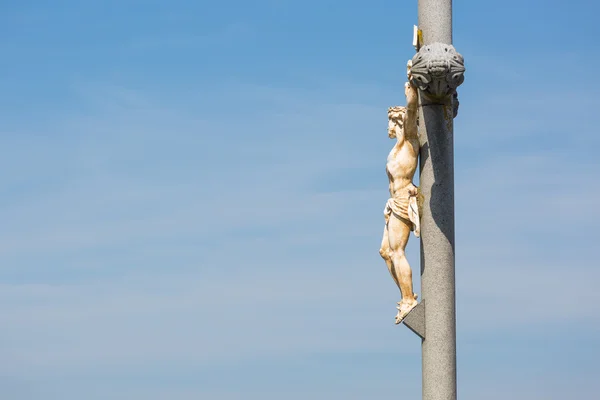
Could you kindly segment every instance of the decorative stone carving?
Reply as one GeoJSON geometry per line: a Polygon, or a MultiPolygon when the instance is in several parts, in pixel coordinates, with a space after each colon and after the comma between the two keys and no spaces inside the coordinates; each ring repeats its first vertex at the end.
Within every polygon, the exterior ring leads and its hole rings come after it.
{"type": "Polygon", "coordinates": [[[446,98],[455,94],[458,86],[463,83],[465,70],[463,57],[455,49],[452,45],[439,43],[435,43],[421,47],[412,60],[412,65],[410,69],[410,79],[411,83],[427,94],[432,100],[438,100],[446,98]]]}
{"type": "MultiPolygon", "coordinates": [[[[417,200],[418,194],[418,189],[412,182],[417,166],[420,147],[419,143],[417,122],[418,112],[418,89],[410,83],[405,83],[405,92],[407,103],[406,107],[397,106],[388,108],[388,137],[397,139],[396,144],[389,154],[386,167],[389,183],[390,198],[387,202],[384,211],[385,225],[380,254],[387,264],[390,274],[400,290],[402,298],[397,307],[398,311],[395,321],[398,325],[417,304],[417,295],[413,292],[412,271],[405,255],[405,250],[411,230],[418,237],[420,233],[420,220],[417,200]]],[[[410,78],[410,61],[407,72],[410,78]]]]}

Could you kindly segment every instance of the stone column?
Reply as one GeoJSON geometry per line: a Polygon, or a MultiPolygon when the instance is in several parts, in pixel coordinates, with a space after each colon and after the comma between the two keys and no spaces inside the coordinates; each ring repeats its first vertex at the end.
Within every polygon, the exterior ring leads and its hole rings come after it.
{"type": "Polygon", "coordinates": [[[452,45],[452,0],[418,0],[418,19],[423,41],[419,50],[412,60],[412,82],[418,86],[420,102],[419,113],[420,156],[421,226],[421,288],[424,319],[424,334],[422,348],[423,400],[457,400],[456,367],[455,269],[454,204],[454,175],[453,120],[458,108],[456,89],[463,81],[464,65],[462,56],[456,52],[452,45]]]}

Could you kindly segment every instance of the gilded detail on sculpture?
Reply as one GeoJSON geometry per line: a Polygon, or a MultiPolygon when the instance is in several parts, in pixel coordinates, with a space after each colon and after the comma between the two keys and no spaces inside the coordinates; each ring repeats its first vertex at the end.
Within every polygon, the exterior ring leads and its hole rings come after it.
{"type": "MultiPolygon", "coordinates": [[[[388,136],[397,142],[389,154],[386,167],[389,183],[390,196],[384,208],[385,225],[380,254],[385,261],[392,277],[400,290],[402,298],[397,307],[398,311],[395,321],[398,325],[417,304],[417,295],[413,292],[412,271],[405,255],[405,250],[411,230],[418,237],[420,233],[420,225],[418,203],[418,189],[412,182],[418,164],[419,148],[419,143],[417,122],[418,114],[418,90],[411,82],[405,84],[405,93],[407,101],[406,107],[397,106],[389,108],[388,113],[389,124],[388,129],[388,136]]],[[[408,68],[409,81],[411,76],[410,61],[408,68]]]]}

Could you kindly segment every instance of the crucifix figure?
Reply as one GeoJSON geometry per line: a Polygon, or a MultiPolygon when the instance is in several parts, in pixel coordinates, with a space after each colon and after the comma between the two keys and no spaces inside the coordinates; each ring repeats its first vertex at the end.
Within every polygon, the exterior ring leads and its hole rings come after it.
{"type": "Polygon", "coordinates": [[[398,325],[417,304],[417,295],[413,292],[412,271],[405,255],[405,250],[411,230],[418,238],[420,234],[419,212],[417,203],[418,189],[412,182],[417,166],[420,147],[419,143],[417,122],[418,112],[418,89],[407,81],[405,85],[405,93],[407,101],[406,107],[397,106],[388,108],[388,134],[391,139],[395,138],[397,142],[389,154],[386,167],[389,183],[390,198],[387,202],[384,211],[385,225],[380,254],[385,261],[392,277],[400,290],[402,298],[397,307],[398,311],[394,322],[398,325]]]}

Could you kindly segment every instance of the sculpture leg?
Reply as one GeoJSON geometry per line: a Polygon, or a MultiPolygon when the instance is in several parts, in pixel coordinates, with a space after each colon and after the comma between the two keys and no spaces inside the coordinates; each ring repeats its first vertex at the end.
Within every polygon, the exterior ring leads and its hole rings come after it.
{"type": "Polygon", "coordinates": [[[405,250],[411,230],[410,222],[402,220],[392,216],[389,221],[388,226],[389,243],[390,247],[390,253],[394,272],[398,279],[399,287],[402,295],[402,299],[398,307],[398,313],[396,317],[396,324],[399,324],[406,316],[417,304],[417,295],[413,292],[412,271],[405,254],[405,250]]]}
{"type": "Polygon", "coordinates": [[[387,224],[387,220],[390,218],[386,216],[386,222],[383,235],[381,246],[379,252],[381,256],[384,260],[388,268],[388,270],[392,278],[400,290],[400,284],[397,277],[393,266],[392,261],[390,254],[389,238],[387,224]]]}

